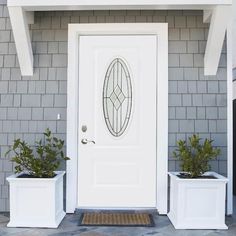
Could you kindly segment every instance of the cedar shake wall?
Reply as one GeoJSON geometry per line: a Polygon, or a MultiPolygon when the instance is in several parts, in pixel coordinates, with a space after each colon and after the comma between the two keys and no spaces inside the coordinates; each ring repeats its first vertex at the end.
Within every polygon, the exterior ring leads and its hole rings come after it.
{"type": "Polygon", "coordinates": [[[35,24],[31,26],[32,43],[34,55],[34,77],[21,77],[11,26],[6,5],[2,4],[0,8],[0,156],[0,211],[9,211],[9,188],[5,178],[13,173],[13,165],[4,154],[15,138],[21,138],[32,144],[41,137],[41,133],[48,127],[61,138],[66,139],[66,133],[67,53],[68,23],[155,22],[168,22],[169,26],[169,170],[179,170],[179,163],[173,159],[172,152],[178,139],[184,139],[194,133],[199,133],[201,137],[215,139],[214,145],[221,147],[222,152],[218,159],[212,162],[212,169],[226,175],[227,158],[226,117],[227,102],[226,89],[226,47],[224,46],[217,75],[209,77],[203,76],[203,60],[209,24],[203,24],[202,11],[95,11],[39,12],[35,13],[35,24]],[[57,120],[57,113],[61,113],[61,120],[57,120]]]}

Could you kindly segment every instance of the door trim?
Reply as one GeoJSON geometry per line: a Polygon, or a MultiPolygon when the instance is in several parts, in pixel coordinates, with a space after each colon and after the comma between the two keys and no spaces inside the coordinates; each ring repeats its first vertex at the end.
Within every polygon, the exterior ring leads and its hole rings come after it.
{"type": "Polygon", "coordinates": [[[167,214],[168,182],[168,178],[167,174],[168,170],[168,23],[108,23],[104,24],[69,24],[68,29],[68,64],[67,97],[67,155],[71,159],[67,161],[66,190],[66,213],[74,213],[77,206],[77,185],[78,161],[77,163],[78,151],[78,108],[79,104],[78,97],[78,80],[79,59],[78,55],[79,47],[79,37],[85,35],[156,35],[157,39],[157,100],[157,125],[157,143],[156,147],[157,159],[157,169],[156,182],[157,186],[156,199],[157,204],[156,207],[160,214],[167,214]]]}

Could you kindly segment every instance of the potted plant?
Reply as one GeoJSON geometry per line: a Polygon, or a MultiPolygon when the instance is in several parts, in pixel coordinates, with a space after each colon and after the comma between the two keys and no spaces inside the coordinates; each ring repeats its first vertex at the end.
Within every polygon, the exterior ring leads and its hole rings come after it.
{"type": "Polygon", "coordinates": [[[168,215],[169,218],[176,229],[227,229],[225,222],[225,206],[226,184],[228,180],[225,177],[214,172],[210,172],[210,168],[209,161],[214,159],[219,155],[220,151],[218,148],[214,148],[212,145],[213,140],[206,139],[203,143],[198,135],[189,136],[188,142],[181,140],[177,142],[178,149],[173,153],[174,157],[181,161],[181,172],[169,172],[170,180],[170,207],[168,215]]]}
{"type": "Polygon", "coordinates": [[[7,178],[10,185],[10,221],[7,227],[40,227],[57,228],[65,215],[63,208],[63,177],[65,173],[64,171],[56,171],[59,167],[61,161],[70,159],[65,156],[63,151],[64,145],[64,141],[52,136],[51,130],[47,129],[44,134],[45,139],[35,143],[35,150],[25,142],[19,139],[15,140],[13,145],[6,155],[10,152],[14,153],[12,160],[15,164],[15,174],[7,178]]]}

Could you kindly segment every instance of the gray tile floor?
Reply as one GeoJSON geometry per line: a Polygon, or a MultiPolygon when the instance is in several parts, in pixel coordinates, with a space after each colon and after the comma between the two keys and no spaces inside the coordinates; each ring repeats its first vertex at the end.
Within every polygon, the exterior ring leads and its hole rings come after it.
{"type": "MultiPolygon", "coordinates": [[[[6,226],[9,220],[8,214],[1,213],[0,216],[0,236],[60,236],[74,236],[78,235],[83,236],[141,236],[220,236],[218,235],[227,236],[236,236],[236,214],[230,217],[227,217],[226,222],[229,227],[229,230],[175,230],[167,217],[163,216],[155,215],[154,218],[156,226],[148,228],[142,227],[85,227],[77,226],[79,217],[79,214],[68,214],[62,222],[58,229],[49,229],[27,228],[7,228],[6,226]]],[[[236,196],[234,200],[236,206],[236,204],[236,196]]],[[[236,211],[236,207],[235,208],[235,213],[236,211]]]]}

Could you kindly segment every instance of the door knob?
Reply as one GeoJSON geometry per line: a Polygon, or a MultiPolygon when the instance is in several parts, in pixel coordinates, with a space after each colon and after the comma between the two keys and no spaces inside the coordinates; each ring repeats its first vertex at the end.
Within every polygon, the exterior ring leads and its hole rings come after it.
{"type": "Polygon", "coordinates": [[[81,142],[83,144],[91,143],[95,144],[95,141],[86,139],[82,139],[81,142]]]}

